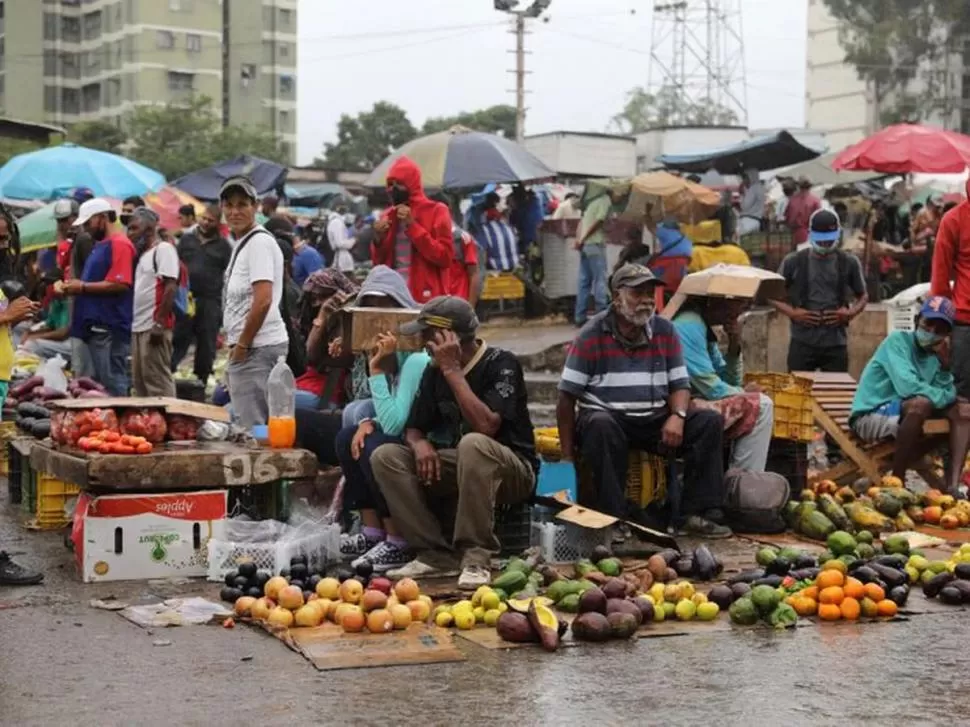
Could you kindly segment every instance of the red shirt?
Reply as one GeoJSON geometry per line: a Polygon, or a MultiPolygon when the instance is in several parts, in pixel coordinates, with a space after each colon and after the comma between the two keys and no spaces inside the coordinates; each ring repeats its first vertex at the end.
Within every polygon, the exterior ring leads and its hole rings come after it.
{"type": "Polygon", "coordinates": [[[970,202],[964,201],[944,215],[938,230],[932,260],[931,294],[950,298],[954,303],[957,311],[956,320],[960,323],[970,325],[970,202]]]}
{"type": "Polygon", "coordinates": [[[448,294],[457,296],[469,301],[470,291],[470,275],[469,268],[477,269],[479,265],[477,244],[472,236],[465,231],[461,231],[462,256],[456,255],[449,270],[448,294]]]}
{"type": "Polygon", "coordinates": [[[809,222],[812,214],[821,208],[821,201],[809,191],[795,193],[789,200],[785,212],[785,220],[792,232],[793,241],[796,245],[807,241],[808,237],[809,222]]]}
{"type": "Polygon", "coordinates": [[[58,269],[62,271],[64,280],[70,280],[70,258],[73,242],[67,239],[58,240],[56,252],[56,260],[58,269]]]}

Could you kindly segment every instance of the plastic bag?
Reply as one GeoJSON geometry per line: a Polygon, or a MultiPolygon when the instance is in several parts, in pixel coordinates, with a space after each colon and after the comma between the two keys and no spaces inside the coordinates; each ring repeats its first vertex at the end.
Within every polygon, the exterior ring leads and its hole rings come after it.
{"type": "Polygon", "coordinates": [[[199,429],[199,420],[191,416],[176,414],[171,414],[166,417],[166,421],[169,439],[175,441],[196,440],[199,429]]]}
{"type": "Polygon", "coordinates": [[[202,441],[224,441],[228,439],[231,432],[231,428],[229,424],[210,420],[206,420],[199,428],[197,434],[197,438],[202,441]]]}
{"type": "Polygon", "coordinates": [[[148,441],[154,444],[164,442],[167,431],[167,426],[165,417],[161,411],[150,409],[129,409],[123,414],[120,423],[122,433],[131,435],[144,437],[148,441]]]}
{"type": "Polygon", "coordinates": [[[44,362],[37,370],[36,374],[44,379],[44,387],[66,395],[68,389],[68,384],[64,369],[67,363],[60,355],[56,356],[44,362]]]}
{"type": "Polygon", "coordinates": [[[97,431],[108,430],[117,432],[119,428],[118,418],[113,409],[94,408],[85,410],[74,411],[70,410],[55,410],[51,417],[51,431],[50,435],[53,441],[64,445],[75,446],[79,439],[97,431]]]}

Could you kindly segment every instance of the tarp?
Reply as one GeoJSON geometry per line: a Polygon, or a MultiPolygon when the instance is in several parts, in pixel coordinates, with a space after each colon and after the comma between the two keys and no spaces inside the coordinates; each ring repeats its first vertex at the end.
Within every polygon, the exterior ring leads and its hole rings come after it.
{"type": "Polygon", "coordinates": [[[340,197],[349,202],[353,199],[353,195],[342,185],[334,183],[290,183],[285,185],[285,195],[290,205],[297,207],[321,207],[326,206],[333,200],[340,197]]]}
{"type": "Polygon", "coordinates": [[[753,168],[763,171],[791,165],[814,159],[824,152],[804,145],[786,131],[780,131],[775,134],[746,141],[730,146],[688,154],[673,154],[658,156],[657,161],[667,168],[702,174],[713,168],[724,174],[736,174],[742,168],[753,168]]]}
{"type": "Polygon", "coordinates": [[[288,171],[286,167],[271,161],[247,155],[241,156],[189,174],[173,182],[172,185],[201,200],[213,201],[218,199],[220,189],[224,181],[232,176],[245,175],[251,179],[259,195],[282,192],[286,181],[288,171]]]}
{"type": "Polygon", "coordinates": [[[878,172],[866,171],[837,171],[831,165],[840,152],[831,152],[810,160],[791,166],[774,170],[771,176],[778,177],[790,177],[794,178],[807,177],[815,186],[822,185],[842,185],[882,178],[887,175],[878,172]]]}
{"type": "Polygon", "coordinates": [[[604,193],[606,189],[614,189],[622,195],[630,194],[620,217],[630,221],[641,223],[646,219],[656,223],[672,214],[679,222],[693,223],[707,218],[720,206],[721,195],[716,191],[664,171],[643,173],[631,179],[591,180],[587,186],[583,199],[584,206],[604,193]]]}

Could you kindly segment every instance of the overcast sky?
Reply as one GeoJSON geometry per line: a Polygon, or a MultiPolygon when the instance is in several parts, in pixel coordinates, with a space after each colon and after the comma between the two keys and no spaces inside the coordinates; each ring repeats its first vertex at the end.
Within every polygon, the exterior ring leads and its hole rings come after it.
{"type": "MultiPolygon", "coordinates": [[[[514,68],[513,43],[506,16],[495,11],[491,0],[299,0],[299,163],[306,164],[322,153],[323,143],[334,140],[336,124],[342,113],[355,114],[384,99],[403,107],[416,127],[430,116],[441,116],[513,101],[514,76],[506,71],[514,68]]],[[[553,0],[548,23],[529,23],[534,34],[529,37],[527,135],[556,130],[605,131],[612,116],[621,110],[628,90],[647,83],[650,67],[652,1],[648,0],[553,0]]],[[[804,123],[806,0],[742,0],[749,128],[801,127],[804,123]]]]}

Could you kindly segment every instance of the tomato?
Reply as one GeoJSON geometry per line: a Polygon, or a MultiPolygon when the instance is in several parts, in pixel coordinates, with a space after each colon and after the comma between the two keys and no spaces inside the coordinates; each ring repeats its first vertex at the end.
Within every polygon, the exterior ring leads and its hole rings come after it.
{"type": "Polygon", "coordinates": [[[115,443],[115,449],[116,453],[121,454],[134,454],[136,450],[133,446],[121,443],[115,443]]]}
{"type": "Polygon", "coordinates": [[[136,452],[139,454],[148,454],[153,451],[153,447],[151,443],[147,442],[140,442],[136,447],[136,452]]]}

